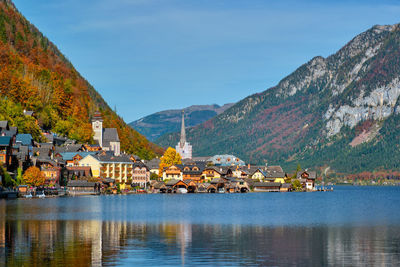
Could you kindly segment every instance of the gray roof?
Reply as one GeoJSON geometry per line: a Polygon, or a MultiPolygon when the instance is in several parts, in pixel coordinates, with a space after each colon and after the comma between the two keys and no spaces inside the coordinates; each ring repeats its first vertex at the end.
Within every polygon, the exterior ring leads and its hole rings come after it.
{"type": "Polygon", "coordinates": [[[8,127],[8,121],[0,121],[0,128],[4,128],[7,129],[8,127]]]}
{"type": "Polygon", "coordinates": [[[119,142],[119,136],[116,128],[104,128],[103,131],[103,145],[109,146],[109,143],[112,142],[119,142]]]}
{"type": "Polygon", "coordinates": [[[206,162],[212,157],[208,156],[203,156],[205,157],[192,157],[192,160],[198,162],[206,162]]]}
{"type": "Polygon", "coordinates": [[[309,179],[316,179],[317,175],[316,176],[316,171],[311,171],[303,170],[297,173],[297,179],[301,178],[301,176],[303,173],[307,173],[309,175],[309,179]]]}
{"type": "Polygon", "coordinates": [[[284,188],[290,188],[292,185],[289,183],[283,183],[281,187],[284,188]]]}
{"type": "Polygon", "coordinates": [[[19,146],[19,152],[24,154],[28,154],[29,152],[29,147],[24,145],[20,145],[22,146],[19,146]]]}
{"type": "Polygon", "coordinates": [[[180,180],[173,179],[171,180],[166,182],[165,184],[168,186],[173,186],[179,182],[180,180]]]}
{"type": "Polygon", "coordinates": [[[53,148],[53,144],[51,143],[41,143],[39,144],[41,148],[52,149],[53,148]]]}
{"type": "Polygon", "coordinates": [[[29,116],[33,116],[34,112],[35,111],[26,111],[25,109],[24,114],[24,115],[29,116]]]}
{"type": "Polygon", "coordinates": [[[280,172],[284,172],[281,166],[277,165],[275,166],[269,166],[267,167],[267,171],[280,172]]]}
{"type": "Polygon", "coordinates": [[[268,178],[281,178],[285,177],[285,173],[283,172],[267,172],[269,171],[265,172],[265,177],[268,178]]]}
{"type": "Polygon", "coordinates": [[[82,149],[82,144],[68,144],[70,145],[66,145],[65,148],[65,152],[77,152],[82,149]]]}
{"type": "Polygon", "coordinates": [[[157,169],[159,168],[160,160],[159,158],[155,158],[149,161],[145,161],[145,163],[149,169],[157,169]]]}
{"type": "Polygon", "coordinates": [[[12,137],[16,135],[16,131],[6,130],[2,130],[1,133],[2,136],[7,136],[12,137]]]}
{"type": "Polygon", "coordinates": [[[163,187],[165,187],[165,183],[163,182],[157,182],[154,184],[154,188],[156,189],[159,189],[163,187]]]}
{"type": "Polygon", "coordinates": [[[9,127],[10,134],[11,132],[12,134],[13,135],[17,135],[18,131],[18,127],[9,127]]]}
{"type": "Polygon", "coordinates": [[[215,178],[210,181],[211,184],[225,183],[225,180],[221,178],[215,178]]]}
{"type": "Polygon", "coordinates": [[[40,162],[41,163],[46,163],[50,164],[55,167],[59,166],[59,163],[55,161],[50,158],[46,157],[48,158],[44,157],[37,157],[36,159],[36,163],[40,162]]]}
{"type": "Polygon", "coordinates": [[[53,143],[54,137],[52,134],[48,133],[46,134],[44,134],[44,135],[48,141],[49,143],[53,143]]]}
{"type": "Polygon", "coordinates": [[[45,147],[33,147],[32,149],[33,153],[38,152],[41,154],[47,154],[49,155],[51,151],[49,148],[45,147]]]}
{"type": "Polygon", "coordinates": [[[143,162],[139,161],[133,163],[133,168],[137,167],[141,168],[145,167],[147,170],[148,172],[149,170],[149,169],[143,162]]]}
{"type": "MultiPolygon", "coordinates": [[[[225,175],[230,168],[231,170],[231,166],[211,166],[203,168],[206,169],[212,169],[219,173],[220,174],[224,175],[224,173],[225,175]]],[[[233,169],[236,167],[232,168],[233,169]]]]}
{"type": "Polygon", "coordinates": [[[267,182],[256,182],[252,185],[255,187],[274,187],[279,186],[280,188],[281,184],[282,183],[267,182]]]}
{"type": "Polygon", "coordinates": [[[13,147],[19,150],[15,153],[12,154],[16,155],[19,159],[22,159],[26,157],[29,153],[29,147],[27,146],[22,145],[18,144],[13,147]]]}
{"type": "Polygon", "coordinates": [[[101,162],[117,162],[130,163],[134,163],[130,160],[130,156],[128,155],[124,155],[116,156],[110,153],[100,153],[102,154],[92,155],[92,156],[101,162]]]}
{"type": "Polygon", "coordinates": [[[89,182],[85,180],[70,180],[67,185],[67,187],[93,187],[97,184],[99,183],[93,182],[89,182]]]}

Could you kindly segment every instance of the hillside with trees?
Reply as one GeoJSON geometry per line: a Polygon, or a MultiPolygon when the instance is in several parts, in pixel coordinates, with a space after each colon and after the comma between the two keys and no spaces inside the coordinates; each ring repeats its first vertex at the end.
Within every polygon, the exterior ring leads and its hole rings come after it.
{"type": "Polygon", "coordinates": [[[84,143],[93,143],[92,135],[91,118],[94,112],[98,110],[102,113],[104,121],[104,127],[117,128],[121,143],[121,149],[129,153],[135,154],[143,158],[148,159],[162,153],[162,149],[151,143],[147,139],[131,128],[114,112],[110,108],[100,95],[76,70],[68,60],[35,26],[31,24],[18,12],[11,0],[0,0],[0,119],[10,120],[11,126],[17,126],[23,132],[32,133],[36,141],[40,141],[41,137],[36,127],[31,120],[27,122],[22,110],[31,110],[35,112],[35,117],[40,128],[57,133],[84,143]]]}
{"type": "MultiPolygon", "coordinates": [[[[174,110],[167,110],[158,112],[144,117],[128,124],[151,141],[154,141],[164,134],[169,133],[179,132],[181,128],[182,109],[176,109],[174,110]]],[[[192,127],[198,125],[210,119],[223,112],[233,105],[232,103],[221,106],[216,104],[212,105],[194,105],[183,109],[185,118],[185,126],[192,127]]]]}

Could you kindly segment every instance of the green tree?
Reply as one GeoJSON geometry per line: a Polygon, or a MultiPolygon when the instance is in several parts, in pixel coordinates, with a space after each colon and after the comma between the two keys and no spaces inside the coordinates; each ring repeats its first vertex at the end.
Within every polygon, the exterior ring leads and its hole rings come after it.
{"type": "Polygon", "coordinates": [[[17,171],[16,184],[18,185],[22,185],[24,183],[22,173],[22,169],[20,168],[18,168],[17,171]]]}
{"type": "Polygon", "coordinates": [[[301,171],[302,169],[301,170],[301,166],[298,162],[296,169],[296,173],[301,171]]]}
{"type": "Polygon", "coordinates": [[[301,182],[297,179],[296,179],[292,181],[292,186],[294,190],[295,191],[300,192],[298,191],[303,191],[303,188],[301,182]]]}
{"type": "Polygon", "coordinates": [[[0,165],[0,175],[2,176],[3,180],[3,186],[7,187],[11,187],[15,185],[15,182],[7,171],[5,167],[2,165],[0,165]]]}
{"type": "Polygon", "coordinates": [[[157,180],[159,176],[155,173],[151,173],[150,176],[150,180],[157,180]]]}

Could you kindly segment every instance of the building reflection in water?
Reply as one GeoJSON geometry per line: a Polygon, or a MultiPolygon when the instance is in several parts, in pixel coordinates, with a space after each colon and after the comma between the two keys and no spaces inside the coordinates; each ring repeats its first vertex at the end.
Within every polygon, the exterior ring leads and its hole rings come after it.
{"type": "MultiPolygon", "coordinates": [[[[6,220],[4,216],[0,216],[0,265],[9,266],[84,266],[121,265],[183,265],[187,264],[206,265],[214,264],[225,265],[344,265],[400,265],[400,227],[274,227],[230,225],[167,224],[152,224],[110,221],[76,221],[6,220]]],[[[5,213],[3,205],[0,215],[5,213]]]]}
{"type": "MultiPolygon", "coordinates": [[[[11,213],[8,205],[0,205],[0,266],[62,266],[145,265],[156,266],[165,264],[170,265],[316,265],[351,265],[355,266],[380,265],[400,265],[400,226],[371,226],[367,227],[323,226],[303,227],[288,226],[272,227],[256,225],[226,224],[156,223],[152,224],[122,221],[75,220],[31,220],[28,215],[21,219],[10,215],[24,212],[16,205],[11,213]]],[[[48,210],[48,212],[64,212],[57,210],[48,210]]],[[[42,207],[42,209],[52,209],[52,207],[42,207]]],[[[62,207],[67,210],[74,207],[62,207]]]]}

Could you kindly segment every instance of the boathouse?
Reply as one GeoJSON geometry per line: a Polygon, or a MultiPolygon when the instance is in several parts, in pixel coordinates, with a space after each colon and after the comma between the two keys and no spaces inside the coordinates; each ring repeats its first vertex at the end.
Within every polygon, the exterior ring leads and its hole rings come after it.
{"type": "Polygon", "coordinates": [[[256,182],[255,184],[254,182],[253,188],[254,192],[280,192],[280,189],[281,183],[269,182],[256,182]]]}
{"type": "Polygon", "coordinates": [[[89,182],[85,180],[70,180],[67,185],[67,194],[70,195],[85,195],[100,194],[100,190],[101,188],[100,183],[96,182],[89,182]]]}

